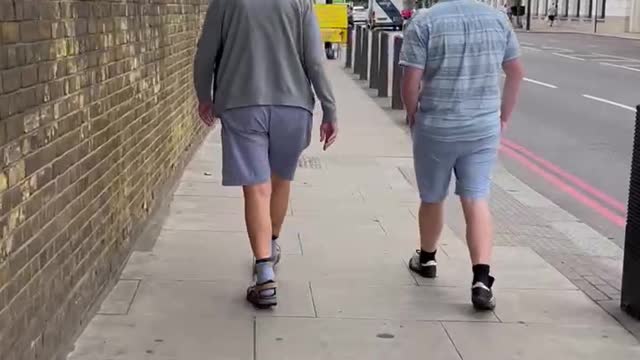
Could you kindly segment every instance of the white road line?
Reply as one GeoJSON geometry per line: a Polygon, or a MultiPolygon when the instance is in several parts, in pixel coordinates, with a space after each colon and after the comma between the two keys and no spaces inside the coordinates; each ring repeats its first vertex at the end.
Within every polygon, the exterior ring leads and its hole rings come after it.
{"type": "Polygon", "coordinates": [[[554,55],[561,57],[567,58],[569,59],[581,61],[585,61],[585,59],[572,56],[558,53],[551,53],[554,55]]]}
{"type": "Polygon", "coordinates": [[[543,46],[542,49],[549,50],[553,50],[565,52],[574,52],[574,51],[570,49],[557,47],[543,46]]]}
{"type": "Polygon", "coordinates": [[[593,100],[605,103],[611,105],[615,106],[631,111],[635,112],[636,110],[635,108],[615,102],[601,98],[585,94],[583,94],[583,97],[593,100]]]}
{"type": "Polygon", "coordinates": [[[611,58],[626,60],[634,62],[640,62],[640,60],[626,57],[622,57],[618,56],[604,54],[598,53],[593,53],[594,55],[606,57],[611,58]]]}
{"type": "Polygon", "coordinates": [[[640,72],[640,69],[636,68],[634,68],[622,65],[607,63],[600,63],[600,65],[624,69],[637,72],[640,72]]]}
{"type": "MultiPolygon", "coordinates": [[[[615,62],[622,63],[630,63],[631,61],[623,59],[615,59],[598,57],[598,58],[589,59],[592,61],[601,62],[602,62],[617,63],[615,62]]],[[[640,63],[636,63],[636,65],[640,65],[640,63]]]]}
{"type": "Polygon", "coordinates": [[[535,84],[550,88],[555,89],[557,89],[557,86],[550,84],[542,82],[528,78],[524,78],[524,82],[525,81],[535,84]]]}
{"type": "Polygon", "coordinates": [[[525,46],[522,46],[522,50],[523,49],[531,51],[539,52],[543,50],[537,48],[525,46]]]}
{"type": "Polygon", "coordinates": [[[520,42],[521,45],[531,46],[535,46],[535,44],[527,42],[520,42]]]}
{"type": "MultiPolygon", "coordinates": [[[[580,54],[581,57],[589,59],[594,58],[605,58],[610,59],[611,57],[603,55],[595,54],[580,54]]],[[[624,60],[622,59],[617,59],[620,60],[624,60]]]]}

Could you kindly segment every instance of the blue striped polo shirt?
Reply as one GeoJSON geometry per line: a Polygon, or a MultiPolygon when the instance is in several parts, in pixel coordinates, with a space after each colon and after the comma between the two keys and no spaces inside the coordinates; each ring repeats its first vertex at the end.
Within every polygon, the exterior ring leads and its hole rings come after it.
{"type": "Polygon", "coordinates": [[[400,65],[417,68],[425,70],[416,120],[426,135],[440,141],[472,141],[496,135],[500,130],[499,120],[501,101],[500,78],[503,63],[517,58],[520,54],[519,45],[514,31],[506,15],[496,9],[474,0],[441,0],[438,4],[427,10],[420,11],[406,28],[400,58],[400,65]]]}

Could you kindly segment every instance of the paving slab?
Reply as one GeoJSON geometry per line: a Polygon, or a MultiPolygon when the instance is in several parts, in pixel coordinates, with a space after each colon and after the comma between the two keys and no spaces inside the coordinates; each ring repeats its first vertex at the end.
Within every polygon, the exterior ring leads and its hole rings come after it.
{"type": "Polygon", "coordinates": [[[470,288],[425,287],[392,285],[386,286],[364,286],[358,283],[350,286],[338,284],[318,282],[312,282],[313,293],[318,316],[322,318],[346,318],[404,320],[481,321],[486,322],[499,321],[491,312],[481,313],[474,311],[470,303],[470,288]]]}
{"type": "Polygon", "coordinates": [[[131,303],[132,303],[139,286],[140,280],[124,280],[120,279],[116,284],[109,294],[102,303],[100,308],[97,314],[104,315],[124,315],[128,313],[131,303]]]}
{"type": "Polygon", "coordinates": [[[254,323],[253,319],[222,319],[203,314],[192,316],[185,314],[171,314],[155,313],[151,316],[138,315],[134,316],[110,316],[98,315],[92,320],[75,346],[75,350],[68,356],[67,360],[142,360],[146,359],[163,360],[193,360],[214,359],[253,360],[253,343],[254,323]]]}
{"type": "Polygon", "coordinates": [[[623,311],[620,306],[620,300],[606,300],[598,303],[600,306],[624,326],[631,333],[637,338],[640,339],[640,321],[632,317],[623,311]]]}
{"type": "Polygon", "coordinates": [[[203,165],[198,167],[190,168],[186,168],[180,181],[189,182],[201,182],[213,184],[220,184],[222,180],[221,171],[215,167],[203,165]]]}
{"type": "Polygon", "coordinates": [[[204,197],[191,195],[193,196],[174,196],[170,206],[170,212],[169,216],[173,215],[190,214],[205,214],[213,216],[217,216],[220,214],[233,214],[239,217],[243,217],[244,211],[244,203],[241,197],[204,197]]]}
{"type": "Polygon", "coordinates": [[[287,230],[300,233],[303,240],[308,237],[319,237],[327,239],[341,239],[350,240],[355,238],[364,239],[372,237],[377,237],[386,235],[375,218],[367,216],[363,217],[357,215],[353,217],[358,220],[365,220],[355,223],[351,222],[349,217],[341,218],[338,219],[319,216],[315,217],[292,217],[286,220],[285,226],[287,230]]]}
{"type": "Polygon", "coordinates": [[[188,231],[165,231],[156,244],[152,252],[134,252],[123,270],[122,278],[129,279],[144,279],[149,278],[171,280],[212,280],[235,279],[247,279],[251,277],[252,260],[249,243],[244,233],[231,233],[188,231]]]}
{"type": "Polygon", "coordinates": [[[351,254],[327,254],[315,256],[308,256],[306,252],[304,256],[287,256],[282,259],[277,269],[277,274],[279,281],[288,280],[301,281],[306,280],[314,282],[319,281],[345,286],[353,283],[368,285],[382,284],[393,285],[416,285],[415,279],[409,273],[403,260],[400,256],[387,256],[383,254],[372,256],[361,256],[356,258],[351,254]]]}
{"type": "Polygon", "coordinates": [[[237,214],[221,213],[214,216],[212,214],[189,212],[184,212],[179,214],[175,214],[167,219],[163,225],[163,229],[176,230],[199,231],[235,232],[246,231],[246,226],[244,222],[244,217],[237,214]]]}
{"type": "Polygon", "coordinates": [[[242,198],[242,190],[238,187],[223,187],[220,183],[202,182],[181,182],[178,186],[174,194],[178,196],[182,195],[186,195],[206,197],[231,197],[242,198]]]}
{"type": "Polygon", "coordinates": [[[445,323],[444,326],[464,360],[510,360],[514,359],[525,360],[555,359],[560,360],[599,360],[603,359],[618,360],[640,359],[640,348],[636,340],[620,327],[587,327],[563,326],[544,324],[502,324],[445,323]]]}
{"type": "Polygon", "coordinates": [[[278,318],[262,318],[257,320],[256,337],[256,358],[263,360],[348,360],[401,360],[423,358],[426,351],[429,359],[446,360],[459,360],[457,353],[441,324],[436,322],[394,321],[342,319],[300,319],[278,318]]]}
{"type": "Polygon", "coordinates": [[[498,304],[495,312],[499,319],[504,322],[545,323],[580,325],[596,327],[614,327],[620,325],[580,290],[502,290],[496,295],[498,304]]]}
{"type": "Polygon", "coordinates": [[[248,319],[258,316],[316,317],[309,282],[279,280],[278,296],[279,305],[271,310],[263,311],[255,310],[245,299],[246,289],[249,284],[249,278],[246,282],[240,281],[217,281],[213,282],[191,281],[170,281],[148,280],[142,281],[139,289],[130,309],[130,314],[137,316],[154,316],[167,315],[193,317],[200,315],[216,318],[231,319],[248,319]]]}

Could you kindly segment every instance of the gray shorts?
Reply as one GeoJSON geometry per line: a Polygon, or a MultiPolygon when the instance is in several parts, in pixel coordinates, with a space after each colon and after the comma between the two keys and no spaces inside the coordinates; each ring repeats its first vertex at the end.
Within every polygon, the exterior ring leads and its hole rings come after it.
{"type": "Polygon", "coordinates": [[[272,174],[287,180],[293,180],[300,155],[310,145],[313,119],[312,113],[303,108],[283,106],[253,106],[233,109],[224,112],[220,117],[222,124],[223,168],[223,186],[240,186],[260,184],[269,182],[272,174]]]}

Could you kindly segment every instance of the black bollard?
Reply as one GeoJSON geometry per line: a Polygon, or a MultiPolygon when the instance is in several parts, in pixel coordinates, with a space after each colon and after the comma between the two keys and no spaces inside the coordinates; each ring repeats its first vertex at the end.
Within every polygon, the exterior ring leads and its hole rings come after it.
{"type": "Polygon", "coordinates": [[[621,308],[627,313],[633,317],[640,320],[640,208],[640,104],[636,109],[636,117],[634,137],[631,166],[629,192],[628,201],[627,220],[625,232],[624,261],[623,270],[621,296],[621,308]]]}
{"type": "Polygon", "coordinates": [[[393,61],[393,68],[392,91],[392,109],[403,110],[403,105],[401,97],[401,80],[403,72],[402,68],[399,64],[400,53],[403,41],[403,36],[394,36],[394,45],[393,52],[394,50],[393,61]]]}
{"type": "Polygon", "coordinates": [[[368,78],[368,70],[369,66],[368,62],[369,52],[369,33],[368,29],[364,28],[363,27],[362,49],[361,58],[362,62],[361,63],[360,80],[366,81],[368,78]]]}
{"type": "Polygon", "coordinates": [[[360,70],[361,54],[362,32],[362,27],[357,25],[356,29],[355,38],[354,59],[354,64],[353,69],[355,74],[359,74],[360,70]]]}
{"type": "Polygon", "coordinates": [[[378,82],[377,80],[378,96],[381,97],[388,97],[389,79],[389,33],[385,31],[381,33],[380,40],[380,50],[379,67],[378,82]]]}
{"type": "Polygon", "coordinates": [[[353,29],[350,25],[347,30],[347,37],[346,56],[346,60],[345,67],[347,68],[351,68],[352,66],[352,61],[353,53],[352,55],[353,47],[353,43],[352,45],[353,37],[353,29]]]}
{"type": "Polygon", "coordinates": [[[369,80],[369,88],[374,89],[377,87],[379,60],[380,52],[379,54],[380,35],[380,31],[372,31],[371,52],[370,57],[370,61],[371,67],[370,65],[369,80]]]}

